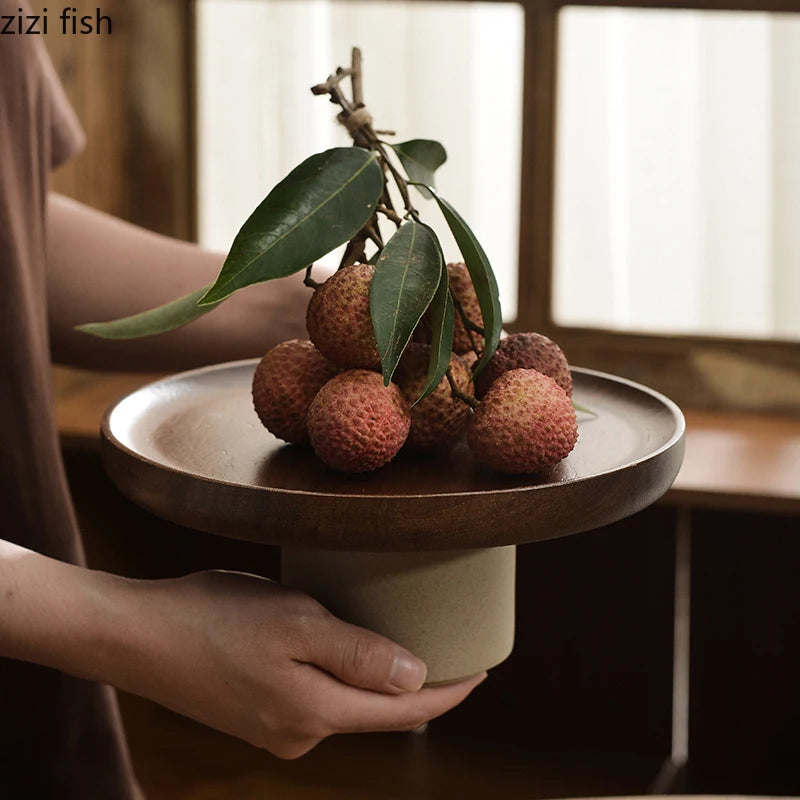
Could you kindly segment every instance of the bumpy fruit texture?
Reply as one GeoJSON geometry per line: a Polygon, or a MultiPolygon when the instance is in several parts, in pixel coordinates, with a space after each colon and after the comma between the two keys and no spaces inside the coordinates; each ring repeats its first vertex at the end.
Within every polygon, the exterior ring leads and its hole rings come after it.
{"type": "Polygon", "coordinates": [[[535,472],[557,463],[569,454],[577,441],[576,413],[566,392],[551,378],[531,369],[513,369],[499,376],[473,414],[468,425],[467,442],[477,461],[499,471],[509,473],[528,473],[535,472]]]}
{"type": "Polygon", "coordinates": [[[472,375],[472,373],[479,359],[479,355],[473,351],[470,351],[459,356],[472,375]]]}
{"type": "MultiPolygon", "coordinates": [[[[464,263],[449,263],[447,267],[450,289],[454,299],[460,303],[467,317],[478,326],[483,326],[483,320],[477,296],[468,271],[464,263]]],[[[473,349],[469,335],[464,325],[460,315],[457,310],[455,314],[454,328],[453,351],[459,354],[463,354],[473,349]]],[[[473,331],[472,336],[478,349],[482,349],[483,337],[473,331]]]]}
{"type": "Polygon", "coordinates": [[[375,267],[368,264],[355,264],[339,270],[315,290],[307,308],[306,325],[311,340],[325,357],[347,369],[357,368],[375,369],[380,367],[380,359],[370,313],[369,291],[375,267]]]}
{"type": "Polygon", "coordinates": [[[252,385],[253,405],[263,425],[275,436],[288,442],[307,445],[309,439],[306,427],[306,418],[309,407],[314,397],[324,384],[338,372],[339,368],[326,359],[310,341],[294,339],[280,344],[271,349],[261,360],[254,373],[252,385]]]}
{"type": "Polygon", "coordinates": [[[554,379],[557,384],[571,397],[572,391],[572,378],[565,354],[557,344],[544,335],[536,333],[515,333],[503,339],[487,365],[475,379],[476,397],[482,398],[499,376],[512,369],[533,369],[554,379]]]}
{"type": "Polygon", "coordinates": [[[329,380],[316,395],[309,409],[307,423],[311,443],[317,455],[330,467],[347,472],[365,472],[374,470],[390,461],[402,447],[408,435],[411,419],[408,405],[399,387],[394,382],[385,388],[380,373],[365,370],[348,370],[329,380]]]}
{"type": "MultiPolygon", "coordinates": [[[[408,438],[408,444],[420,450],[431,450],[445,448],[453,444],[465,430],[470,412],[468,405],[452,397],[449,382],[444,377],[435,390],[427,397],[411,408],[411,426],[408,438]]],[[[431,348],[427,344],[410,343],[404,352],[394,377],[410,405],[421,395],[426,384],[431,348]]],[[[470,373],[460,356],[452,353],[450,361],[451,372],[456,385],[463,393],[472,394],[473,388],[470,373]]]]}

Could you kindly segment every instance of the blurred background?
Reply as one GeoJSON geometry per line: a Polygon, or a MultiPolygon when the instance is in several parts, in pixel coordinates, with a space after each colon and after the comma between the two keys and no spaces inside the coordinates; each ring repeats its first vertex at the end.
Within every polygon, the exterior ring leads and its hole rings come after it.
{"type": "MultiPolygon", "coordinates": [[[[474,699],[420,735],[334,739],[297,764],[284,764],[136,699],[124,698],[123,709],[141,779],[153,798],[284,798],[483,798],[490,790],[510,799],[682,791],[800,795],[800,588],[800,158],[800,2],[618,0],[568,4],[554,0],[473,2],[412,0],[107,0],[101,7],[115,22],[112,36],[46,36],[46,44],[88,135],[87,151],[53,176],[55,189],[151,229],[225,252],[242,222],[275,183],[306,156],[347,140],[332,106],[308,91],[360,46],[364,55],[365,99],[379,127],[396,130],[396,140],[438,138],[449,151],[438,185],[473,227],[497,272],[507,330],[539,330],[561,343],[571,363],[612,372],[657,387],[682,405],[688,421],[686,462],[672,491],[654,507],[600,532],[519,548],[517,649],[474,699]]],[[[154,577],[219,566],[277,575],[277,552],[169,526],[126,503],[105,480],[97,454],[97,424],[106,404],[149,378],[125,372],[111,376],[59,368],[54,371],[65,457],[94,565],[128,574],[154,577]]],[[[458,260],[452,241],[445,240],[446,257],[458,260]]]]}

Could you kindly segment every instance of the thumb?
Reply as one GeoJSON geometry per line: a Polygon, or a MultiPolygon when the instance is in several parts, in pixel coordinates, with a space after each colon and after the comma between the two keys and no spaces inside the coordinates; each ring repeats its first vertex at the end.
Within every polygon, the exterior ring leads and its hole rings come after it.
{"type": "Polygon", "coordinates": [[[310,646],[310,662],[351,686],[392,694],[417,691],[424,683],[427,671],[426,664],[399,645],[380,635],[330,616],[325,619],[310,646]]]}

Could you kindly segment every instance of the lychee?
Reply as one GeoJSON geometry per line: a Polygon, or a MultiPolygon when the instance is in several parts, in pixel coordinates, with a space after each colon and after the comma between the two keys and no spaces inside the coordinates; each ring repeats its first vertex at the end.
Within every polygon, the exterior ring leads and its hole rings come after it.
{"type": "Polygon", "coordinates": [[[480,398],[484,396],[490,387],[498,377],[509,370],[518,368],[533,369],[554,379],[559,386],[570,396],[572,392],[572,377],[566,357],[562,349],[548,337],[538,333],[515,333],[503,339],[487,365],[475,379],[476,396],[480,398]]]}
{"type": "Polygon", "coordinates": [[[367,264],[355,264],[340,269],[315,290],[307,308],[306,325],[311,340],[325,357],[346,368],[379,368],[381,363],[371,318],[369,292],[375,266],[367,264]]]}
{"type": "Polygon", "coordinates": [[[340,370],[329,361],[307,340],[295,339],[276,345],[262,358],[255,370],[252,383],[253,405],[262,423],[275,436],[288,442],[307,445],[309,439],[306,427],[306,416],[312,400],[322,386],[340,370]]]}
{"type": "Polygon", "coordinates": [[[495,381],[471,416],[467,432],[467,442],[477,461],[502,472],[511,473],[524,473],[535,472],[558,462],[569,454],[577,441],[576,413],[566,392],[551,378],[533,369],[513,369],[506,372],[495,381]]]}
{"type": "Polygon", "coordinates": [[[348,370],[329,380],[320,390],[312,402],[308,412],[307,423],[311,443],[317,455],[330,467],[347,472],[365,472],[374,470],[390,461],[406,441],[411,421],[409,407],[399,387],[392,382],[385,388],[381,374],[368,370],[348,370]]]}
{"type": "MultiPolygon", "coordinates": [[[[411,408],[411,426],[407,443],[421,450],[430,450],[444,448],[454,443],[464,431],[471,411],[465,403],[452,397],[451,387],[445,376],[433,392],[411,408]]],[[[426,384],[431,349],[428,345],[412,343],[406,347],[394,377],[409,403],[413,403],[421,394],[426,384]]],[[[460,356],[452,354],[450,360],[451,373],[456,387],[466,394],[472,394],[473,388],[470,373],[460,356]]]]}
{"type": "Polygon", "coordinates": [[[471,350],[467,352],[460,355],[461,359],[472,375],[475,366],[479,359],[479,355],[471,350]]]}
{"type": "MultiPolygon", "coordinates": [[[[483,320],[477,296],[469,273],[464,263],[448,263],[447,268],[449,279],[449,286],[454,300],[460,304],[466,316],[474,323],[479,326],[483,327],[483,320]]],[[[473,349],[469,334],[465,327],[460,313],[456,309],[454,324],[453,350],[457,353],[462,354],[473,349]]],[[[482,348],[483,338],[480,334],[473,332],[472,339],[478,348],[482,348]]]]}

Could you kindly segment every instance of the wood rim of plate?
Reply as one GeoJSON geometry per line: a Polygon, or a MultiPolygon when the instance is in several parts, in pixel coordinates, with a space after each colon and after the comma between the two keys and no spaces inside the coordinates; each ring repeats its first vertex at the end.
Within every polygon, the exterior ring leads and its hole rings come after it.
{"type": "Polygon", "coordinates": [[[258,359],[221,364],[181,373],[142,387],[114,404],[105,414],[101,426],[101,455],[110,478],[129,499],[156,515],[189,528],[240,539],[276,545],[370,551],[442,550],[522,544],[574,534],[606,525],[636,513],[661,497],[673,482],[683,459],[685,422],[679,407],[658,392],[628,380],[587,369],[573,368],[575,402],[596,411],[595,417],[579,413],[579,442],[571,455],[543,476],[504,476],[475,464],[463,442],[446,455],[429,460],[401,453],[392,463],[369,475],[345,476],[326,468],[309,449],[284,445],[259,426],[250,402],[250,380],[258,359]]]}

